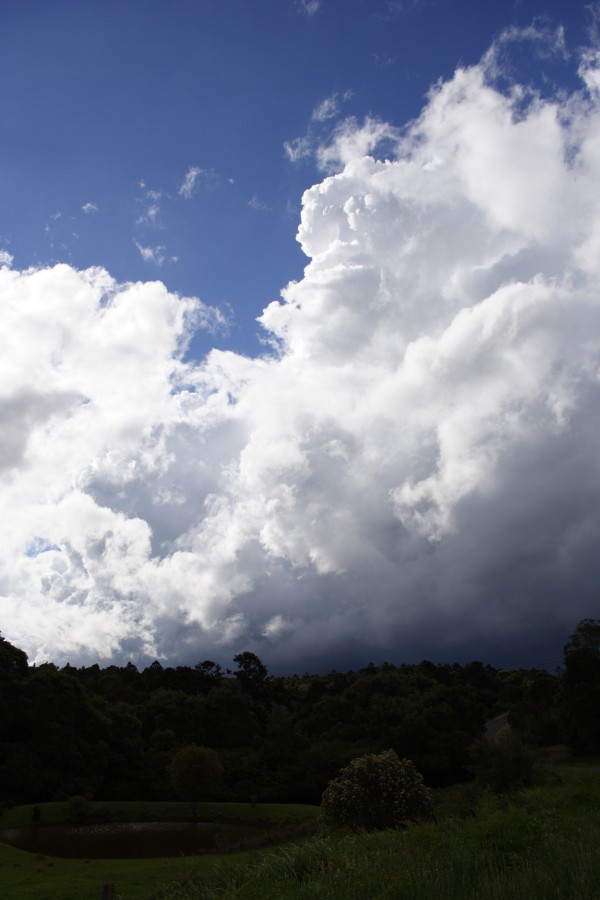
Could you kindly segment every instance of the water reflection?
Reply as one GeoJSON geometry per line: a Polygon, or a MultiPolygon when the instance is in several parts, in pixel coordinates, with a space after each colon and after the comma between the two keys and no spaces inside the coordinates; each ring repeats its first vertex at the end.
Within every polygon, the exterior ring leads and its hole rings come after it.
{"type": "Polygon", "coordinates": [[[134,823],[84,825],[80,826],[41,826],[25,828],[0,830],[0,840],[17,848],[45,855],[69,858],[147,858],[197,855],[203,853],[231,849],[261,833],[260,827],[255,825],[230,825],[207,823],[176,822],[172,823],[156,822],[134,823]]]}

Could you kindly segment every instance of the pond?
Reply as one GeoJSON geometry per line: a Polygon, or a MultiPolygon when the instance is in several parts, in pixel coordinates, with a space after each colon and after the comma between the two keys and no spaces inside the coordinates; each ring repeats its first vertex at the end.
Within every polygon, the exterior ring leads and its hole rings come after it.
{"type": "Polygon", "coordinates": [[[105,858],[150,858],[199,855],[203,853],[225,851],[237,848],[246,841],[253,841],[265,831],[265,826],[178,822],[127,823],[85,825],[77,826],[38,826],[0,830],[0,841],[20,849],[45,855],[68,858],[100,859],[105,858]]]}

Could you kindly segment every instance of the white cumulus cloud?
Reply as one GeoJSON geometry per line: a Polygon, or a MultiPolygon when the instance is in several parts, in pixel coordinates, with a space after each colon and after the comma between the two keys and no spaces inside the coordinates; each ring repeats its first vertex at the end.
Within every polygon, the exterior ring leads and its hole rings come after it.
{"type": "Polygon", "coordinates": [[[590,89],[549,101],[530,91],[500,90],[490,78],[489,58],[434,87],[419,118],[402,131],[378,120],[345,120],[320,156],[331,174],[305,192],[298,238],[308,259],[303,279],[289,284],[260,317],[272,352],[254,359],[215,349],[201,362],[188,361],[184,350],[196,327],[211,327],[220,317],[195,299],[178,297],[160,283],[118,285],[102,270],[78,272],[67,266],[24,272],[0,269],[0,328],[7,337],[0,360],[0,405],[6,425],[0,445],[1,507],[12,511],[0,526],[0,600],[4,632],[38,659],[73,660],[161,655],[181,662],[250,648],[281,667],[297,667],[311,658],[322,662],[424,656],[448,659],[465,647],[481,658],[494,640],[513,648],[550,634],[564,634],[597,603],[600,482],[598,423],[600,397],[600,108],[592,56],[587,55],[581,77],[590,89]]]}

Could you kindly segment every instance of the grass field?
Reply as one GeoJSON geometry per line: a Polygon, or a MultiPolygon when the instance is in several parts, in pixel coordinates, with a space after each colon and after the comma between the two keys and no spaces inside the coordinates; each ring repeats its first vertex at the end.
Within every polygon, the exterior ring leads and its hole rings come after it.
{"type": "MultiPolygon", "coordinates": [[[[545,767],[544,783],[504,799],[466,784],[436,792],[437,823],[372,834],[322,834],[272,848],[240,853],[165,860],[61,860],[20,852],[0,843],[0,897],[7,900],[99,900],[102,882],[113,881],[122,900],[366,900],[600,900],[600,770],[595,759],[572,764],[550,764],[545,767]]],[[[267,821],[279,823],[283,834],[287,826],[317,820],[317,807],[275,805],[205,804],[200,815],[220,821],[267,821]]],[[[93,804],[97,813],[121,821],[180,817],[180,804],[114,804],[93,804]]],[[[0,825],[29,824],[33,807],[22,807],[3,814],[0,825]]],[[[42,806],[42,821],[64,821],[64,804],[49,804],[42,806]]]]}
{"type": "MultiPolygon", "coordinates": [[[[38,856],[0,844],[0,896],[5,900],[80,900],[100,900],[102,883],[111,882],[115,884],[119,896],[131,900],[147,900],[161,883],[171,882],[185,877],[187,865],[193,864],[194,871],[207,872],[220,858],[196,857],[187,862],[178,859],[130,860],[73,860],[38,856]]],[[[251,854],[239,854],[240,858],[248,860],[251,854]]]]}
{"type": "Polygon", "coordinates": [[[266,851],[248,865],[231,865],[205,873],[190,874],[156,895],[157,900],[333,900],[558,900],[600,900],[600,768],[564,766],[548,767],[545,784],[506,799],[466,786],[438,792],[438,823],[410,827],[402,832],[332,835],[313,838],[277,851],[266,851]]]}
{"type": "MultiPolygon", "coordinates": [[[[249,862],[256,856],[257,850],[220,855],[213,854],[183,859],[95,860],[62,859],[23,852],[0,842],[0,900],[98,900],[103,882],[113,882],[121,900],[149,900],[161,884],[177,882],[193,873],[206,875],[215,867],[249,862]]],[[[265,823],[272,839],[292,833],[297,829],[316,821],[319,811],[317,807],[286,804],[229,804],[207,803],[199,804],[198,817],[204,821],[243,823],[265,823]]],[[[190,804],[176,803],[111,802],[90,804],[95,821],[125,822],[130,821],[181,821],[190,818],[190,804]]],[[[26,827],[32,824],[33,804],[7,810],[0,818],[0,828],[26,827]]],[[[66,803],[40,804],[41,817],[40,827],[69,823],[66,803]]]]}

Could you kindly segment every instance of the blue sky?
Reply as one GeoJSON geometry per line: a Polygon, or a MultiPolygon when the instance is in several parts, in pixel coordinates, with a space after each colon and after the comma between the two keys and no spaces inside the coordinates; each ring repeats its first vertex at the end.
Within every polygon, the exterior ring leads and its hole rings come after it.
{"type": "MultiPolygon", "coordinates": [[[[77,267],[104,266],[120,281],[161,278],[169,288],[224,308],[230,319],[230,332],[196,338],[192,351],[200,357],[214,344],[252,354],[261,351],[254,320],[287,282],[301,277],[306,260],[295,240],[303,190],[324,177],[310,153],[293,163],[284,151],[285,144],[309,135],[314,143],[323,142],[342,119],[371,115],[400,127],[419,114],[430,85],[451,75],[456,66],[476,63],[504,28],[544,22],[549,28],[563,24],[572,49],[582,43],[592,18],[584,5],[521,0],[482,5],[471,0],[328,0],[304,3],[293,0],[180,0],[170,5],[156,0],[26,2],[4,5],[0,52],[2,116],[0,241],[20,268],[64,261],[77,267]],[[179,192],[189,170],[200,170],[188,198],[179,192]],[[314,114],[328,97],[335,99],[319,122],[314,114]],[[154,251],[145,262],[139,246],[154,251]]],[[[573,83],[574,61],[541,60],[526,46],[514,62],[540,85],[547,76],[561,83],[573,83]]]]}
{"type": "Polygon", "coordinates": [[[368,661],[487,660],[498,665],[555,665],[579,618],[598,615],[600,340],[600,5],[430,0],[229,0],[198,2],[26,2],[4,5],[0,35],[0,334],[0,507],[12,513],[0,523],[0,630],[34,659],[71,663],[227,660],[249,648],[279,672],[362,665],[368,661]]]}

